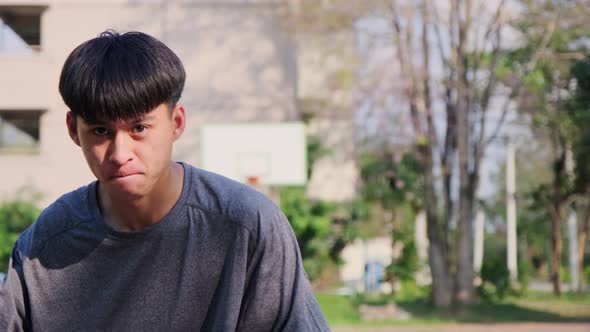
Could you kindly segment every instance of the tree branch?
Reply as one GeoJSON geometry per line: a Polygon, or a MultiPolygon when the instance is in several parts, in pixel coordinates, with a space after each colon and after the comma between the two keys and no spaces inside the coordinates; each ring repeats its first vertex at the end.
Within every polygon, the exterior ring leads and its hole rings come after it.
{"type": "Polygon", "coordinates": [[[406,24],[405,30],[406,44],[402,43],[402,35],[403,33],[398,10],[397,9],[397,2],[393,0],[390,6],[392,17],[393,36],[395,45],[397,50],[398,59],[403,76],[410,81],[409,87],[405,88],[409,98],[410,113],[415,134],[417,138],[424,136],[421,118],[418,109],[416,98],[417,93],[416,88],[416,80],[412,62],[408,63],[407,61],[412,59],[407,50],[411,44],[411,31],[406,31],[410,29],[411,23],[406,24]]]}
{"type": "Polygon", "coordinates": [[[429,56],[430,51],[428,37],[428,26],[430,23],[430,18],[428,14],[428,0],[423,0],[422,7],[423,24],[422,27],[422,42],[423,64],[423,84],[424,88],[423,95],[423,99],[426,115],[428,130],[428,135],[432,145],[436,147],[440,150],[435,128],[434,129],[432,110],[430,79],[430,60],[429,56]]]}
{"type": "MultiPolygon", "coordinates": [[[[525,67],[525,71],[519,76],[524,77],[534,70],[534,69],[541,58],[547,47],[555,31],[556,24],[559,14],[556,14],[552,20],[547,25],[546,31],[540,44],[540,46],[533,55],[525,67]]],[[[508,111],[510,102],[517,96],[518,96],[523,85],[523,81],[522,79],[517,82],[510,95],[505,102],[502,108],[502,112],[500,120],[493,131],[493,134],[484,142],[484,148],[488,146],[497,136],[505,120],[506,115],[508,111]]]]}
{"type": "Polygon", "coordinates": [[[482,55],[485,49],[486,41],[490,38],[490,34],[495,31],[498,34],[500,34],[500,30],[499,23],[505,4],[505,0],[502,0],[499,4],[495,12],[493,19],[487,27],[482,39],[483,43],[482,49],[480,49],[477,46],[474,53],[474,69],[476,72],[479,68],[481,63],[482,55]]]}

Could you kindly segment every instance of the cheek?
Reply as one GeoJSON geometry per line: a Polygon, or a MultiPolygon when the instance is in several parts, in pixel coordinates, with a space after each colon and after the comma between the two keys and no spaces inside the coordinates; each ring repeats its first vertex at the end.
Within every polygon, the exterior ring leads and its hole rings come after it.
{"type": "Polygon", "coordinates": [[[157,134],[159,135],[154,135],[150,140],[147,146],[149,146],[146,152],[150,155],[155,158],[160,158],[165,157],[167,153],[171,150],[172,141],[171,136],[168,132],[161,132],[157,134]]]}
{"type": "Polygon", "coordinates": [[[153,141],[145,141],[141,144],[136,147],[133,153],[136,160],[145,166],[148,166],[158,159],[159,149],[157,141],[153,141]]]}
{"type": "Polygon", "coordinates": [[[95,146],[93,147],[88,147],[84,149],[84,153],[85,157],[90,164],[94,167],[100,166],[104,162],[105,158],[105,150],[100,147],[95,146]]]}

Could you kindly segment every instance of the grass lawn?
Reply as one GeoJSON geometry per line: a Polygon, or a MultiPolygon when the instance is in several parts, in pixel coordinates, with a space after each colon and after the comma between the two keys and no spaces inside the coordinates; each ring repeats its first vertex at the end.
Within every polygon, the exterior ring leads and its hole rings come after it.
{"type": "Polygon", "coordinates": [[[378,298],[360,300],[354,297],[320,293],[316,296],[330,325],[348,325],[361,324],[366,325],[436,323],[450,323],[459,322],[482,323],[519,322],[590,322],[590,293],[578,294],[563,294],[560,298],[556,298],[550,294],[544,293],[532,293],[520,298],[510,298],[495,302],[483,302],[470,307],[453,307],[446,309],[436,309],[432,307],[423,299],[415,299],[388,297],[382,296],[378,298]],[[412,315],[412,319],[401,321],[392,320],[388,321],[362,322],[358,310],[358,304],[362,302],[376,304],[384,304],[389,300],[394,300],[397,306],[404,309],[412,315]]]}
{"type": "Polygon", "coordinates": [[[315,294],[324,314],[330,325],[337,324],[341,324],[345,325],[359,323],[361,322],[359,313],[357,309],[353,304],[350,297],[331,294],[315,294]]]}

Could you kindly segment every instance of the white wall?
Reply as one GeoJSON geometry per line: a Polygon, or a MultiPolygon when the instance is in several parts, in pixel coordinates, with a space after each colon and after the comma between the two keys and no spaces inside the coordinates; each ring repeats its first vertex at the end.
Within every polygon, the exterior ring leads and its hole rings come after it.
{"type": "Polygon", "coordinates": [[[252,0],[247,4],[237,4],[233,1],[188,1],[116,0],[100,1],[96,0],[10,1],[0,0],[0,5],[29,4],[49,6],[42,16],[42,52],[31,55],[16,55],[0,54],[0,109],[45,109],[41,124],[41,147],[39,155],[16,155],[0,154],[0,200],[10,198],[19,187],[31,184],[46,195],[42,205],[50,203],[65,192],[72,190],[93,180],[80,151],[68,138],[65,126],[65,116],[67,109],[58,93],[59,74],[66,57],[76,46],[109,28],[122,31],[137,30],[146,32],[161,39],[181,57],[187,72],[187,80],[182,100],[188,111],[187,130],[175,147],[174,158],[199,165],[199,127],[203,122],[258,121],[273,121],[294,120],[298,118],[295,106],[296,80],[296,62],[293,45],[281,30],[269,8],[252,0]]]}

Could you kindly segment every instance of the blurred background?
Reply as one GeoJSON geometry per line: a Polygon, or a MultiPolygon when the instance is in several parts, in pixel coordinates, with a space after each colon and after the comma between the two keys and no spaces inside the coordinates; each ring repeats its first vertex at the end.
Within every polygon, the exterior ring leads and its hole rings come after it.
{"type": "Polygon", "coordinates": [[[297,236],[308,275],[331,326],[338,331],[396,331],[439,330],[490,331],[489,322],[499,331],[519,329],[588,331],[590,327],[590,252],[588,236],[590,217],[590,1],[542,0],[365,0],[0,0],[0,271],[6,271],[12,246],[21,232],[33,222],[41,210],[62,194],[94,180],[79,150],[69,139],[65,125],[66,108],[57,90],[59,74],[66,57],[76,46],[108,29],[145,32],[161,40],[180,56],[188,75],[181,103],[187,108],[187,130],[175,146],[174,159],[215,171],[261,190],[282,207],[297,236]],[[519,325],[523,322],[552,322],[548,324],[519,325]]]}

